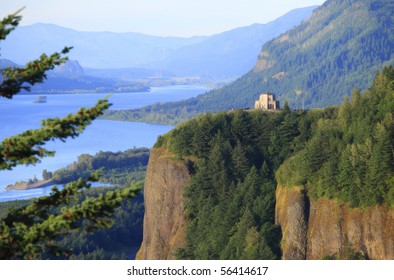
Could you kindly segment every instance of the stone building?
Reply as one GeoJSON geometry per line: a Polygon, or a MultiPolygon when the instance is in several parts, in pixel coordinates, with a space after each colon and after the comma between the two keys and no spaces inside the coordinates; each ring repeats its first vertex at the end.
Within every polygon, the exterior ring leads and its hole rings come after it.
{"type": "Polygon", "coordinates": [[[279,110],[280,109],[280,105],[278,100],[277,102],[274,95],[268,92],[266,92],[261,94],[260,95],[259,100],[255,101],[255,109],[275,110],[279,110]]]}

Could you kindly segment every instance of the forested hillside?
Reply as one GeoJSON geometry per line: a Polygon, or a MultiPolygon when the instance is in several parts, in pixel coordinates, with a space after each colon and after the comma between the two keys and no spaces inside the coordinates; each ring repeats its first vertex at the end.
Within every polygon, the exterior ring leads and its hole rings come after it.
{"type": "Polygon", "coordinates": [[[283,186],[307,186],[308,193],[312,198],[321,197],[334,198],[342,202],[348,203],[352,207],[366,207],[384,203],[388,205],[394,204],[394,123],[393,116],[394,112],[394,67],[386,68],[374,79],[373,86],[362,95],[357,88],[354,89],[350,100],[346,100],[335,112],[332,118],[323,118],[318,120],[314,134],[304,149],[285,162],[279,169],[276,176],[279,183],[283,186]]]}
{"type": "Polygon", "coordinates": [[[47,180],[51,179],[58,183],[65,183],[82,178],[86,178],[93,172],[101,169],[101,173],[100,182],[122,185],[129,184],[133,182],[137,182],[144,179],[147,164],[149,157],[149,148],[135,148],[120,152],[106,152],[100,151],[94,156],[87,154],[83,154],[79,156],[77,161],[67,167],[59,169],[53,172],[43,171],[43,178],[47,180]]]}
{"type": "Polygon", "coordinates": [[[164,148],[169,149],[181,158],[199,157],[199,161],[187,163],[193,171],[192,181],[185,191],[185,201],[187,216],[189,223],[186,233],[186,246],[178,251],[178,258],[186,259],[279,259],[281,254],[279,244],[281,237],[279,228],[274,225],[275,193],[275,184],[274,173],[281,163],[295,152],[301,149],[312,134],[313,124],[321,117],[332,114],[332,110],[307,113],[303,112],[295,113],[286,108],[280,113],[269,113],[261,111],[248,112],[241,110],[231,113],[207,114],[180,125],[174,130],[158,140],[155,148],[164,148]]]}
{"type": "MultiPolygon", "coordinates": [[[[390,66],[377,75],[371,88],[363,95],[355,88],[352,98],[339,107],[330,107],[325,109],[293,112],[286,104],[280,113],[257,111],[248,112],[241,110],[232,113],[206,114],[180,125],[174,130],[159,139],[154,148],[164,148],[174,153],[189,166],[192,176],[191,183],[185,188],[185,201],[188,224],[186,231],[186,245],[178,251],[178,257],[184,259],[277,259],[281,257],[280,243],[281,235],[279,228],[274,225],[275,189],[278,182],[284,186],[306,186],[311,199],[322,197],[334,198],[353,207],[367,207],[379,204],[394,205],[394,155],[394,124],[393,120],[394,106],[394,68],[390,66]]],[[[353,252],[343,258],[355,256],[353,252]]]]}
{"type": "Polygon", "coordinates": [[[195,98],[175,103],[157,104],[137,110],[107,113],[108,118],[127,120],[140,120],[159,123],[176,123],[206,111],[213,112],[224,111],[234,108],[252,107],[259,94],[266,91],[273,92],[282,103],[288,101],[292,108],[322,108],[330,105],[339,104],[343,101],[344,96],[348,95],[356,84],[363,91],[369,87],[376,73],[386,65],[393,65],[394,61],[393,53],[394,47],[394,1],[380,0],[328,0],[325,4],[314,11],[312,17],[296,27],[264,45],[257,61],[255,68],[233,83],[223,88],[195,98]]]}

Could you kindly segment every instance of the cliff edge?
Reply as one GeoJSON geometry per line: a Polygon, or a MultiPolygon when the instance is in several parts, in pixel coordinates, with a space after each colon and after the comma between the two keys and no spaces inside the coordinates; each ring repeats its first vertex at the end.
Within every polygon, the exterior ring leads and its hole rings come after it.
{"type": "Polygon", "coordinates": [[[147,169],[146,178],[144,189],[144,198],[145,208],[143,232],[143,242],[136,258],[145,260],[164,259],[175,259],[175,253],[178,248],[184,246],[184,239],[186,224],[183,195],[184,189],[189,182],[191,177],[187,165],[165,149],[152,149],[147,169]]]}
{"type": "MultiPolygon", "coordinates": [[[[304,187],[290,187],[277,186],[276,193],[275,222],[282,230],[282,259],[291,260],[334,258],[346,258],[353,254],[358,253],[369,259],[380,260],[387,260],[394,259],[394,208],[383,205],[374,206],[366,209],[351,208],[334,200],[323,198],[315,200],[309,200],[304,187]]],[[[149,160],[144,190],[145,208],[143,242],[137,255],[137,259],[156,260],[175,259],[176,250],[184,245],[184,241],[187,224],[186,220],[183,193],[191,178],[187,164],[165,149],[153,149],[149,160]]]]}
{"type": "Polygon", "coordinates": [[[376,206],[365,209],[351,208],[334,200],[322,198],[309,201],[306,195],[304,188],[300,187],[289,188],[278,186],[276,193],[276,210],[275,216],[276,224],[281,225],[283,237],[282,241],[283,259],[320,259],[328,257],[346,258],[350,253],[360,253],[368,259],[383,260],[394,259],[394,209],[384,205],[376,206]]]}

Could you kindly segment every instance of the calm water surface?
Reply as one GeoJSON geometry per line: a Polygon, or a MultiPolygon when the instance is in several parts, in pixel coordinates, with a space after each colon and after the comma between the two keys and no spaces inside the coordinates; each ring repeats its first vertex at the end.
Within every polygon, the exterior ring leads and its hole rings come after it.
{"type": "MultiPolygon", "coordinates": [[[[158,136],[167,132],[174,127],[169,126],[101,120],[95,120],[85,131],[82,135],[77,138],[68,140],[64,143],[60,141],[50,142],[45,146],[56,151],[55,157],[44,158],[41,163],[34,166],[19,166],[11,171],[0,171],[0,201],[28,198],[48,194],[50,188],[25,191],[5,191],[5,187],[18,181],[36,177],[41,179],[42,169],[52,171],[64,167],[76,160],[78,155],[83,153],[94,154],[101,150],[106,151],[120,151],[135,147],[152,147],[158,136]]],[[[62,117],[72,112],[76,112],[81,106],[93,106],[97,100],[106,96],[105,94],[74,94],[70,95],[63,94],[59,95],[47,95],[47,103],[40,104],[33,101],[38,97],[34,95],[22,95],[16,96],[11,100],[0,98],[0,140],[32,128],[38,128],[42,119],[50,117],[62,117]]],[[[154,88],[149,92],[121,93],[112,94],[108,99],[113,104],[111,109],[123,109],[136,108],[160,102],[176,101],[193,97],[206,92],[208,88],[201,86],[170,86],[172,87],[154,88]]]]}

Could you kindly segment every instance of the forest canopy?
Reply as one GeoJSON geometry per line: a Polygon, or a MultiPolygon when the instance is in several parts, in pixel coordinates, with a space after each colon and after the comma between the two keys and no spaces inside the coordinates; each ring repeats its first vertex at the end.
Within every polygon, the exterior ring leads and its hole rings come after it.
{"type": "Polygon", "coordinates": [[[277,184],[288,187],[297,186],[306,186],[307,195],[312,199],[324,197],[336,199],[353,207],[367,207],[379,204],[393,205],[394,201],[394,122],[393,118],[394,106],[394,67],[385,67],[375,78],[372,86],[362,95],[356,86],[350,99],[346,99],[342,105],[324,109],[303,111],[291,111],[287,105],[278,113],[266,112],[258,110],[251,111],[239,110],[230,113],[206,114],[179,125],[174,130],[158,139],[155,148],[166,148],[177,154],[180,160],[184,160],[191,169],[193,176],[185,191],[185,201],[187,212],[188,226],[186,232],[186,245],[178,251],[178,258],[186,259],[279,259],[281,255],[280,245],[281,235],[279,228],[274,225],[275,189],[277,184]]]}

